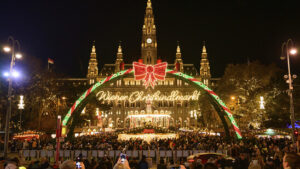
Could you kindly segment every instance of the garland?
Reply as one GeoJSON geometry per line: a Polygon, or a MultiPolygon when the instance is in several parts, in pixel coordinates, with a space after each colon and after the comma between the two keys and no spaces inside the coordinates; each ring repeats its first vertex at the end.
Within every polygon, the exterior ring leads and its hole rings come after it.
{"type": "MultiPolygon", "coordinates": [[[[242,137],[241,133],[237,124],[232,114],[228,108],[222,100],[209,88],[200,81],[194,78],[193,77],[180,72],[175,71],[167,68],[166,73],[172,74],[176,76],[181,77],[192,82],[206,91],[222,108],[224,112],[225,112],[231,123],[238,139],[241,139],[242,137]]],[[[96,89],[101,86],[105,83],[118,77],[134,72],[132,68],[127,70],[121,71],[117,73],[107,77],[104,79],[100,81],[95,84],[81,95],[79,98],[73,105],[69,110],[67,114],[64,118],[62,122],[63,126],[66,126],[72,114],[81,102],[85,99],[96,89]]]]}

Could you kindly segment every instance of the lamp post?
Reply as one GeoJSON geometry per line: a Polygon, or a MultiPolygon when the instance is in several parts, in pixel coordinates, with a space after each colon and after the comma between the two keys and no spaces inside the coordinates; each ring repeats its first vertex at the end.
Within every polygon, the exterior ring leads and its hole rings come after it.
{"type": "Polygon", "coordinates": [[[282,50],[281,58],[283,61],[286,57],[287,60],[288,71],[288,75],[283,76],[288,80],[286,81],[289,85],[288,93],[290,102],[290,112],[291,116],[290,116],[292,127],[292,140],[294,144],[295,142],[295,138],[294,134],[295,128],[295,116],[294,112],[293,97],[293,88],[292,81],[293,83],[293,78],[296,78],[296,75],[291,76],[290,65],[290,61],[289,54],[294,55],[298,52],[297,51],[294,47],[294,44],[292,40],[290,39],[288,39],[288,41],[283,43],[281,48],[282,50]],[[284,54],[286,51],[286,56],[284,54]],[[285,48],[285,52],[284,50],[285,48]]]}
{"type": "Polygon", "coordinates": [[[15,59],[19,59],[22,58],[22,55],[18,53],[17,54],[15,48],[17,45],[18,49],[19,52],[20,48],[20,44],[18,40],[15,40],[11,35],[8,39],[8,43],[9,42],[11,46],[7,46],[2,49],[6,52],[11,52],[12,55],[11,60],[9,73],[8,78],[8,104],[6,116],[5,130],[5,134],[4,151],[4,157],[6,160],[7,156],[8,145],[9,135],[9,125],[11,114],[11,104],[12,86],[12,75],[14,75],[13,66],[14,68],[15,63],[15,59]]]}

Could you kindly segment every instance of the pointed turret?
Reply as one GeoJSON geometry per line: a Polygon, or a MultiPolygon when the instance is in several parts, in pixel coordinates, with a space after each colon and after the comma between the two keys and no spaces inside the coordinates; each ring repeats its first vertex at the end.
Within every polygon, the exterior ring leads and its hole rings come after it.
{"type": "Polygon", "coordinates": [[[202,50],[202,52],[200,64],[200,76],[201,80],[205,85],[209,85],[210,83],[211,76],[210,69],[209,61],[208,61],[206,48],[205,43],[206,42],[204,42],[202,50]]]}
{"type": "Polygon", "coordinates": [[[147,3],[146,11],[145,12],[144,23],[142,33],[143,31],[142,38],[142,43],[141,45],[142,51],[141,55],[144,63],[147,64],[156,64],[157,56],[157,48],[156,31],[156,27],[154,23],[154,17],[153,13],[151,0],[148,0],[147,3]]]}
{"type": "Polygon", "coordinates": [[[94,40],[90,56],[89,64],[88,69],[87,78],[91,79],[90,80],[90,84],[93,84],[94,83],[96,78],[98,74],[98,66],[96,54],[95,42],[94,40]]]}
{"type": "Polygon", "coordinates": [[[183,72],[183,63],[181,53],[181,51],[180,46],[178,41],[178,43],[176,53],[175,66],[175,70],[178,71],[183,72]]]}
{"type": "Polygon", "coordinates": [[[121,41],[118,47],[117,56],[117,58],[115,64],[115,72],[119,72],[119,71],[124,69],[123,66],[124,68],[123,56],[121,44],[121,41]]]}

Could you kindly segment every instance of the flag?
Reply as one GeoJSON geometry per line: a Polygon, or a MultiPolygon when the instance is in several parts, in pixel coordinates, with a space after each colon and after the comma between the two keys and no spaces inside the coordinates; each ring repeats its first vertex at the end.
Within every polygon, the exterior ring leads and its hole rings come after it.
{"type": "Polygon", "coordinates": [[[54,64],[54,60],[53,60],[50,58],[48,58],[48,64],[54,64]]]}

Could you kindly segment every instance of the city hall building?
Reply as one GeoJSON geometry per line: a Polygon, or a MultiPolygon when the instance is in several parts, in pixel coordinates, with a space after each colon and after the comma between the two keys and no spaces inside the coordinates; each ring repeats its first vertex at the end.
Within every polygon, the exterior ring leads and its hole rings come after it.
{"type": "MultiPolygon", "coordinates": [[[[164,81],[157,81],[154,89],[151,86],[146,88],[141,80],[135,80],[134,76],[125,77],[107,85],[104,89],[96,93],[96,97],[97,103],[102,104],[109,105],[111,109],[103,111],[96,105],[92,106],[88,104],[82,113],[91,113],[96,117],[90,120],[89,126],[121,128],[128,128],[141,127],[149,125],[168,128],[172,126],[181,127],[188,127],[195,124],[198,116],[202,113],[198,103],[200,97],[203,93],[182,80],[167,76],[164,81]]],[[[132,63],[124,63],[122,47],[120,44],[116,53],[116,61],[112,64],[105,64],[101,70],[98,70],[98,64],[95,45],[93,45],[91,51],[87,74],[85,79],[62,79],[60,83],[72,82],[73,85],[85,85],[87,90],[89,85],[101,80],[110,75],[120,71],[132,68],[132,63]]],[[[148,65],[154,65],[163,62],[158,56],[157,45],[156,29],[151,1],[148,0],[145,13],[144,22],[142,29],[141,54],[138,62],[148,65]]],[[[209,86],[213,86],[218,79],[212,79],[211,76],[209,62],[205,44],[203,45],[200,63],[200,70],[197,70],[194,64],[187,64],[183,61],[179,43],[177,49],[174,45],[174,56],[169,56],[174,58],[174,63],[168,63],[167,68],[179,71],[194,77],[209,86]]]]}

